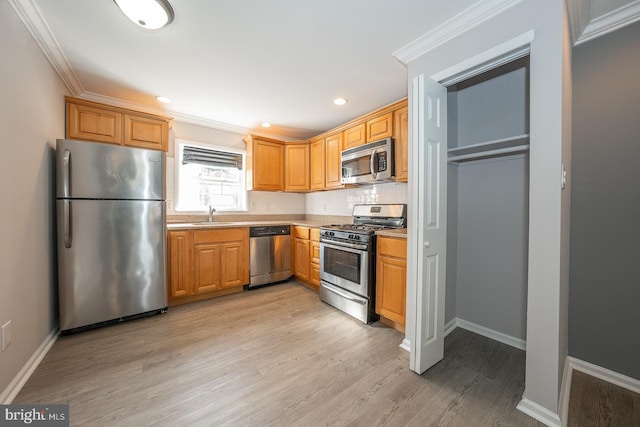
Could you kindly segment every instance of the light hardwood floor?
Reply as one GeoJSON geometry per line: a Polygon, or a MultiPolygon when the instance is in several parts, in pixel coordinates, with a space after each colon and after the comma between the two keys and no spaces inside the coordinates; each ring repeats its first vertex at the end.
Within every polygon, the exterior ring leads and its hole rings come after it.
{"type": "Polygon", "coordinates": [[[435,426],[532,426],[541,424],[514,409],[524,389],[525,353],[461,329],[454,331],[446,339],[444,360],[420,377],[408,369],[408,353],[398,347],[403,337],[401,333],[381,325],[366,326],[320,301],[316,293],[293,281],[288,283],[172,308],[165,314],[60,338],[13,403],[69,403],[72,425],[95,426],[201,426],[221,425],[244,426],[347,426],[435,426]]]}

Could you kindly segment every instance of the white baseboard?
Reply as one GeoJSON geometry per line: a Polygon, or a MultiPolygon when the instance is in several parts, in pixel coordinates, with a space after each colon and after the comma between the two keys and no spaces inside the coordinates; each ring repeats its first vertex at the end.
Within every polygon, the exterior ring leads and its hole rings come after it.
{"type": "Polygon", "coordinates": [[[457,324],[457,318],[453,318],[453,319],[446,323],[444,329],[444,335],[445,337],[449,335],[458,325],[457,324]]]}
{"type": "Polygon", "coordinates": [[[410,341],[405,337],[402,342],[399,346],[401,348],[408,352],[410,352],[410,341]]]}
{"type": "Polygon", "coordinates": [[[635,393],[640,394],[640,380],[630,377],[585,361],[568,356],[567,359],[571,369],[577,370],[599,379],[603,380],[612,384],[619,386],[635,393]]]}
{"type": "MultiPolygon", "coordinates": [[[[455,318],[455,326],[462,328],[486,337],[522,350],[526,350],[526,341],[519,338],[513,337],[505,334],[480,325],[459,318],[455,318]]],[[[450,321],[448,325],[449,325],[454,321],[450,321]]],[[[451,326],[447,326],[448,329],[451,326]]]]}
{"type": "Polygon", "coordinates": [[[25,364],[7,387],[0,395],[0,404],[11,404],[13,400],[17,395],[51,348],[57,339],[60,332],[56,326],[49,334],[25,364]]]}
{"type": "Polygon", "coordinates": [[[562,381],[561,385],[558,411],[563,425],[566,425],[568,421],[568,414],[570,397],[572,377],[573,370],[569,361],[569,357],[567,356],[564,364],[562,381]]]}
{"type": "Polygon", "coordinates": [[[517,409],[524,413],[548,426],[553,427],[561,427],[561,421],[558,415],[553,412],[530,400],[525,398],[523,398],[517,406],[517,409]]]}

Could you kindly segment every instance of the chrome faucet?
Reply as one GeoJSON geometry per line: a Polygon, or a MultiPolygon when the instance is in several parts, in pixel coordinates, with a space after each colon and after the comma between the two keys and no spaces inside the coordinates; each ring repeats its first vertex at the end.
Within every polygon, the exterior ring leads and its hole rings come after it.
{"type": "Polygon", "coordinates": [[[208,222],[212,222],[213,220],[213,213],[216,212],[216,209],[210,205],[209,204],[208,217],[208,222]]]}

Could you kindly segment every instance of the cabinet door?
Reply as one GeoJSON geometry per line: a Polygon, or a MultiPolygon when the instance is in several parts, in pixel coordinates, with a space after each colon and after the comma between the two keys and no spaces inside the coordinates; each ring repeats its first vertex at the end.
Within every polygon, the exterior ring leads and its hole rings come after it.
{"type": "Polygon", "coordinates": [[[169,270],[168,274],[169,278],[169,282],[170,298],[174,298],[191,295],[191,240],[189,231],[170,231],[168,234],[168,246],[169,260],[168,264],[169,270]]]}
{"type": "Polygon", "coordinates": [[[67,102],[66,117],[66,137],[70,139],[94,141],[122,145],[122,114],[118,112],[97,107],[78,104],[67,102]]]}
{"type": "Polygon", "coordinates": [[[321,190],[325,188],[325,139],[321,139],[316,141],[311,142],[310,147],[310,190],[321,190]]]}
{"type": "Polygon", "coordinates": [[[392,136],[393,128],[393,113],[390,113],[383,115],[367,121],[366,124],[366,141],[370,142],[386,138],[392,136]]]}
{"type": "Polygon", "coordinates": [[[300,192],[307,192],[310,188],[310,177],[309,173],[310,161],[310,146],[305,142],[304,144],[289,144],[285,146],[285,191],[300,192]]]}
{"type": "Polygon", "coordinates": [[[222,285],[223,288],[233,287],[242,285],[245,283],[244,264],[244,250],[242,242],[229,242],[221,245],[222,285]]]}
{"type": "Polygon", "coordinates": [[[404,107],[394,112],[394,130],[395,152],[395,167],[396,181],[407,182],[408,178],[408,107],[404,107]]]}
{"type": "Polygon", "coordinates": [[[194,294],[213,291],[222,289],[221,274],[221,244],[207,243],[205,244],[198,244],[194,246],[194,294]]]}
{"type": "Polygon", "coordinates": [[[124,145],[141,148],[153,149],[167,151],[168,149],[168,124],[166,120],[129,114],[124,114],[124,145]]]}
{"type": "Polygon", "coordinates": [[[309,281],[310,275],[310,244],[309,240],[299,239],[295,239],[295,247],[294,251],[295,261],[295,275],[299,278],[305,281],[309,281]]]}
{"type": "Polygon", "coordinates": [[[253,190],[280,191],[284,190],[284,148],[282,144],[268,141],[264,141],[254,137],[253,144],[253,190]]]}
{"type": "Polygon", "coordinates": [[[341,133],[329,136],[325,140],[325,174],[326,188],[342,188],[341,179],[341,163],[340,156],[342,148],[342,140],[341,133]]]}
{"type": "Polygon", "coordinates": [[[380,255],[377,258],[376,285],[376,312],[381,315],[401,325],[405,325],[406,285],[406,260],[380,255]]]}
{"type": "Polygon", "coordinates": [[[314,288],[319,289],[320,283],[320,270],[319,266],[320,258],[320,242],[312,240],[310,242],[310,273],[309,282],[314,288]]]}
{"type": "Polygon", "coordinates": [[[352,127],[344,131],[343,142],[345,150],[351,148],[364,144],[366,141],[366,130],[365,123],[352,127]]]}

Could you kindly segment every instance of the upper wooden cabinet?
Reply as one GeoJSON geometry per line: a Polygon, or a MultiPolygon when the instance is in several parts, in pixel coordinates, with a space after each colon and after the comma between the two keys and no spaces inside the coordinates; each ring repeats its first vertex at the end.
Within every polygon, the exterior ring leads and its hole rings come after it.
{"type": "Polygon", "coordinates": [[[366,123],[362,123],[344,130],[343,135],[343,142],[344,146],[343,149],[347,149],[355,147],[364,144],[366,141],[366,123]]]}
{"type": "Polygon", "coordinates": [[[135,147],[167,151],[168,147],[168,123],[162,120],[150,117],[137,116],[129,114],[124,114],[124,145],[135,147]]]}
{"type": "Polygon", "coordinates": [[[285,164],[284,157],[284,142],[254,135],[249,135],[243,140],[247,143],[246,162],[246,179],[247,190],[280,191],[284,191],[284,168],[285,164]]]}
{"type": "Polygon", "coordinates": [[[325,141],[324,138],[317,140],[311,140],[310,145],[310,190],[321,190],[325,188],[325,141]]]}
{"type": "Polygon", "coordinates": [[[66,138],[78,140],[92,141],[167,151],[169,138],[169,129],[172,118],[154,115],[75,98],[65,97],[66,103],[66,138]]]}
{"type": "Polygon", "coordinates": [[[366,122],[366,142],[370,142],[390,137],[393,135],[393,111],[388,113],[374,118],[366,122]]]}
{"type": "Polygon", "coordinates": [[[334,188],[339,188],[343,187],[341,180],[341,161],[340,156],[342,148],[342,133],[336,133],[336,134],[325,137],[325,188],[329,189],[334,188]]]}
{"type": "Polygon", "coordinates": [[[407,182],[408,178],[408,106],[399,109],[394,112],[394,131],[395,153],[395,167],[396,181],[407,182]]]}
{"type": "Polygon", "coordinates": [[[294,143],[285,145],[285,191],[298,192],[305,192],[310,190],[310,176],[309,172],[310,164],[310,145],[306,143],[294,143]]]}

